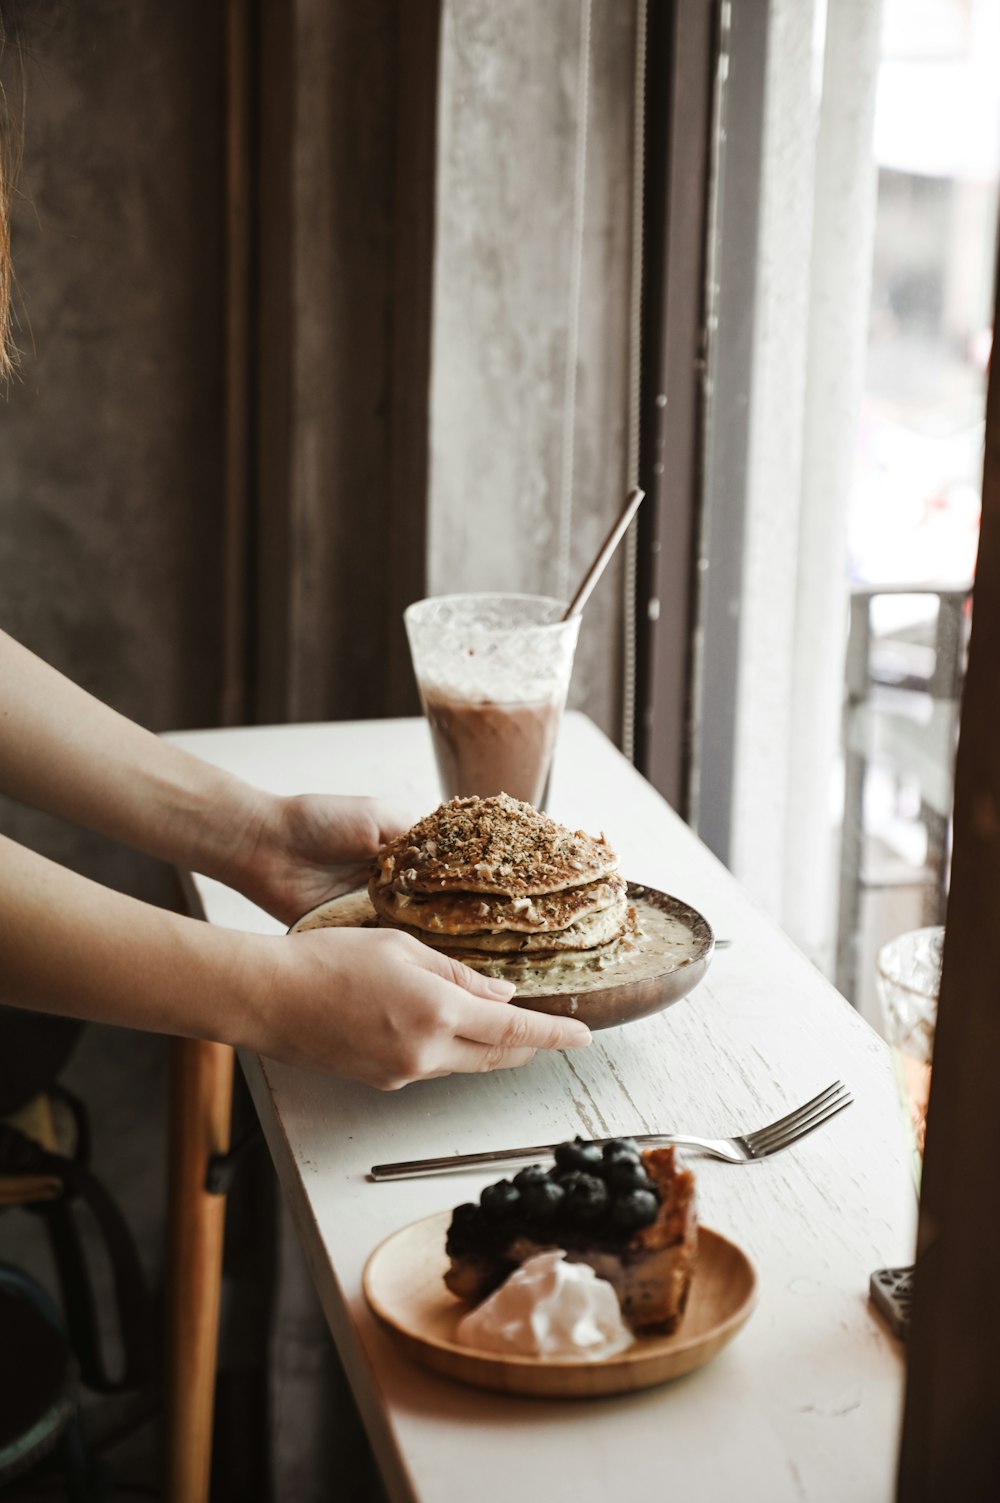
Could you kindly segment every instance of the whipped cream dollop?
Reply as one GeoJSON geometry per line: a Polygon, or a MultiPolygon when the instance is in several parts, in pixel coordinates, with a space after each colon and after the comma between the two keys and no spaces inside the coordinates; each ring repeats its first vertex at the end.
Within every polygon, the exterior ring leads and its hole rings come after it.
{"type": "Polygon", "coordinates": [[[478,1350],[548,1359],[566,1358],[600,1360],[621,1352],[633,1343],[632,1334],[624,1323],[615,1290],[586,1264],[566,1262],[562,1249],[537,1254],[516,1269],[496,1291],[460,1321],[455,1337],[459,1343],[478,1350]]]}

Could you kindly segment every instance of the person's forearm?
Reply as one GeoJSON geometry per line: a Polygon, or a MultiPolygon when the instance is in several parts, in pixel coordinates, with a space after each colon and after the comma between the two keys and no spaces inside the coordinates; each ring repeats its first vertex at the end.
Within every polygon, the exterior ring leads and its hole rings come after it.
{"type": "Polygon", "coordinates": [[[171,913],[100,886],[0,837],[0,1002],[107,1023],[238,1044],[252,1041],[261,1013],[273,938],[239,934],[171,913]]]}
{"type": "Polygon", "coordinates": [[[0,791],[181,867],[226,879],[230,862],[253,837],[252,825],[260,816],[262,797],[258,790],[163,741],[100,702],[0,632],[0,791]]]}
{"type": "Polygon", "coordinates": [[[387,1089],[458,1070],[476,1072],[527,1063],[537,1049],[573,1048],[589,1042],[589,1033],[578,1020],[545,1016],[509,1004],[512,985],[482,977],[409,936],[387,929],[314,930],[294,937],[240,933],[176,915],[101,887],[0,837],[0,1002],[90,1020],[242,1046],[294,1064],[321,1068],[387,1089]]]}

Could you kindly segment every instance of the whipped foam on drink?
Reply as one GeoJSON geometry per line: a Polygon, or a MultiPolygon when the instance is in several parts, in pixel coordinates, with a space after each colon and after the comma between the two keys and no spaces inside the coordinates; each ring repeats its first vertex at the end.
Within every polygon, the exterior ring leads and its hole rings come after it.
{"type": "Polygon", "coordinates": [[[567,1262],[562,1249],[540,1253],[524,1262],[492,1295],[459,1322],[455,1339],[461,1344],[478,1350],[552,1360],[569,1359],[602,1360],[629,1348],[634,1338],[623,1320],[616,1293],[608,1281],[598,1278],[588,1265],[567,1262]]]}

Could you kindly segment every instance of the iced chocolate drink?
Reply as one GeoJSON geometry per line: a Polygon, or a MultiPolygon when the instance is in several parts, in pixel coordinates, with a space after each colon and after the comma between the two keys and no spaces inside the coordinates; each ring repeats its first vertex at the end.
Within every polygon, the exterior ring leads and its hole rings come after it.
{"type": "Polygon", "coordinates": [[[579,619],[561,622],[562,603],[548,597],[497,595],[444,596],[416,603],[404,613],[414,667],[435,750],[443,796],[476,794],[485,798],[503,792],[540,808],[544,806],[558,729],[570,680],[579,619]]]}
{"type": "Polygon", "coordinates": [[[481,703],[442,698],[431,691],[425,692],[423,702],[432,737],[443,790],[448,796],[475,794],[485,798],[502,792],[542,809],[563,705],[559,700],[529,704],[499,704],[487,701],[481,703]]]}

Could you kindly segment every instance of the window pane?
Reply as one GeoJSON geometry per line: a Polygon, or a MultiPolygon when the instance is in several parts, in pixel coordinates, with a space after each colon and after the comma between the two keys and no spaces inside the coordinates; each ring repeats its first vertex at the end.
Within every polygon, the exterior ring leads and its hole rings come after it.
{"type": "Polygon", "coordinates": [[[717,318],[710,327],[695,760],[695,822],[761,902],[850,997],[869,1011],[874,950],[893,933],[939,919],[947,877],[957,704],[978,535],[984,411],[996,245],[1000,88],[1000,7],[995,0],[885,0],[881,8],[806,0],[772,0],[764,7],[725,6],[709,293],[717,318]],[[743,567],[716,564],[736,540],[743,567]]]}

